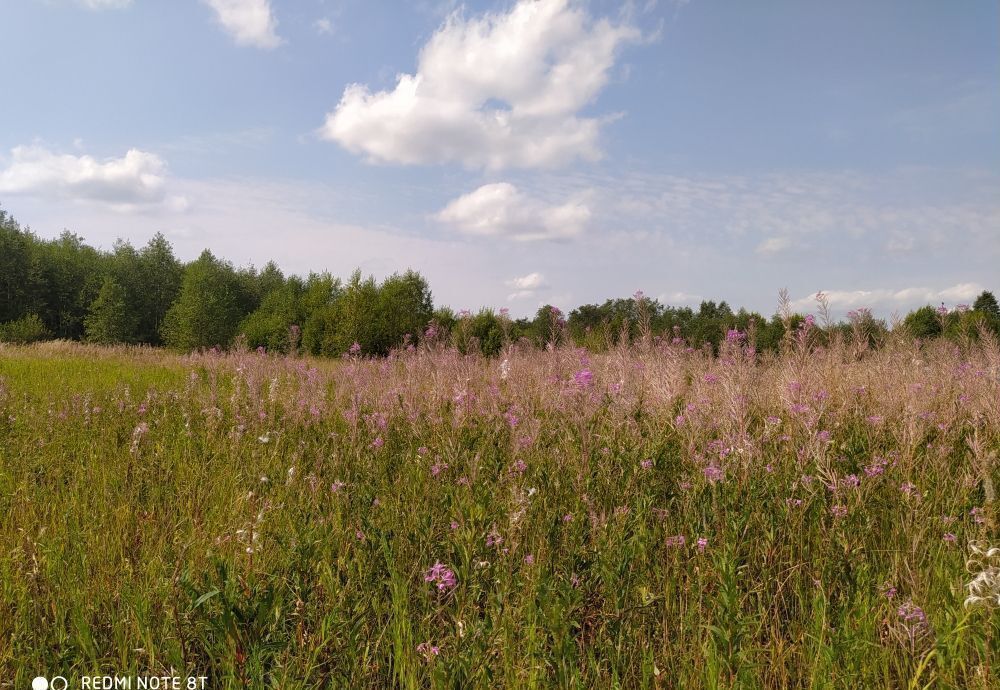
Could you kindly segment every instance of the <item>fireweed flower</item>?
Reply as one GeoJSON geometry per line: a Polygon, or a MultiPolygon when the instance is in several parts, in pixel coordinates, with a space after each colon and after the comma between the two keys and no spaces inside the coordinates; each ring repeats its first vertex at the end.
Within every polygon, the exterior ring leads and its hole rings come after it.
{"type": "Polygon", "coordinates": [[[589,387],[592,383],[593,375],[591,371],[587,369],[584,369],[574,374],[573,380],[576,385],[581,388],[589,387]]]}
{"type": "Polygon", "coordinates": [[[929,633],[929,626],[925,612],[918,606],[913,603],[911,599],[898,606],[897,613],[900,623],[910,639],[911,643],[929,633]]]}
{"type": "Polygon", "coordinates": [[[422,642],[416,646],[417,653],[424,657],[425,661],[429,662],[440,653],[440,647],[432,644],[429,642],[422,642]]]}
{"type": "Polygon", "coordinates": [[[427,570],[424,577],[424,582],[433,583],[439,592],[448,592],[454,589],[457,584],[457,580],[453,571],[437,561],[427,570]]]}

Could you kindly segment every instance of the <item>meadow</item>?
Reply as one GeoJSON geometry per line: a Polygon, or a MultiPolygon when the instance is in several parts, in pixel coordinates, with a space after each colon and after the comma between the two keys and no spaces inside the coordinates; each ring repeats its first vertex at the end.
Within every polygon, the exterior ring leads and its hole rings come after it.
{"type": "Polygon", "coordinates": [[[27,688],[36,675],[61,673],[75,686],[85,673],[208,675],[210,688],[997,688],[1000,635],[1000,560],[995,491],[1000,433],[1000,348],[994,340],[919,343],[893,333],[878,350],[846,337],[818,345],[805,326],[775,354],[756,353],[745,334],[731,331],[717,356],[679,341],[642,341],[596,353],[563,345],[540,350],[508,346],[498,358],[462,354],[442,345],[413,347],[379,359],[276,356],[249,349],[181,355],[155,349],[55,343],[0,347],[0,687],[27,688]]]}

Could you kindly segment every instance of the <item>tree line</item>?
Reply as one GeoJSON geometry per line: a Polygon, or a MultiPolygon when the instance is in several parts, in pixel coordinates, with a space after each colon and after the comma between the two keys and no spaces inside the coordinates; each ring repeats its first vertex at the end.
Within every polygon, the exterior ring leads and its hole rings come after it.
{"type": "MultiPolygon", "coordinates": [[[[783,340],[813,318],[786,310],[769,318],[744,309],[734,310],[725,302],[703,301],[698,308],[668,306],[640,294],[577,307],[567,315],[552,305],[541,306],[533,318],[510,319],[505,309],[457,313],[446,307],[435,308],[428,282],[416,271],[393,274],[380,282],[355,271],[345,282],[326,272],[287,276],[271,261],[261,269],[238,267],[206,250],[195,260],[185,263],[176,258],[169,242],[159,233],[140,249],[119,240],[110,251],[97,250],[69,231],[52,240],[41,239],[0,208],[0,342],[25,343],[56,338],[107,344],[146,344],[184,350],[231,346],[238,338],[248,346],[275,352],[300,352],[320,356],[337,356],[348,353],[382,356],[399,347],[414,347],[423,342],[446,342],[466,353],[498,354],[507,343],[520,341],[540,347],[565,341],[597,350],[643,338],[681,342],[716,350],[731,332],[751,339],[758,350],[777,350],[783,340]]],[[[975,337],[984,330],[1000,334],[1000,309],[992,293],[984,292],[971,306],[949,309],[926,306],[906,314],[903,324],[914,338],[975,337]]],[[[864,309],[849,313],[847,321],[826,324],[821,333],[861,334],[875,346],[888,332],[889,326],[864,309]]]]}

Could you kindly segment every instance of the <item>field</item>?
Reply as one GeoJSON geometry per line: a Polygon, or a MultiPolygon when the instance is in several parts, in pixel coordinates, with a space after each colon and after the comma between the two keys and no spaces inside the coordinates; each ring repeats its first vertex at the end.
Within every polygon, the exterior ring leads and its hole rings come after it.
{"type": "Polygon", "coordinates": [[[251,351],[180,356],[153,349],[56,344],[0,348],[0,687],[27,688],[36,674],[64,674],[75,688],[84,674],[209,676],[211,688],[559,687],[564,688],[997,688],[999,556],[995,492],[1000,431],[1000,350],[994,342],[917,344],[894,336],[878,351],[850,342],[788,344],[780,356],[758,356],[737,333],[716,358],[681,344],[638,344],[595,354],[564,346],[485,359],[442,349],[420,349],[377,360],[276,357],[251,351]]]}

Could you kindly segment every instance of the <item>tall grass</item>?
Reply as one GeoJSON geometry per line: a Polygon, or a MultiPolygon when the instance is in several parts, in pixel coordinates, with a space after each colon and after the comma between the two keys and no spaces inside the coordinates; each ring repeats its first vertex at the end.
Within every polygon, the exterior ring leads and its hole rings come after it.
{"type": "Polygon", "coordinates": [[[741,334],[731,335],[717,359],[678,343],[622,346],[596,356],[567,346],[482,359],[441,348],[404,352],[383,360],[314,361],[243,352],[175,356],[154,350],[56,345],[0,348],[0,677],[18,689],[45,672],[77,678],[98,673],[209,675],[211,688],[560,687],[737,688],[996,687],[1000,619],[988,602],[965,608],[969,544],[998,543],[994,497],[1000,436],[1000,351],[991,340],[963,347],[894,340],[875,352],[844,343],[818,349],[803,336],[779,357],[759,357],[741,334]]]}

